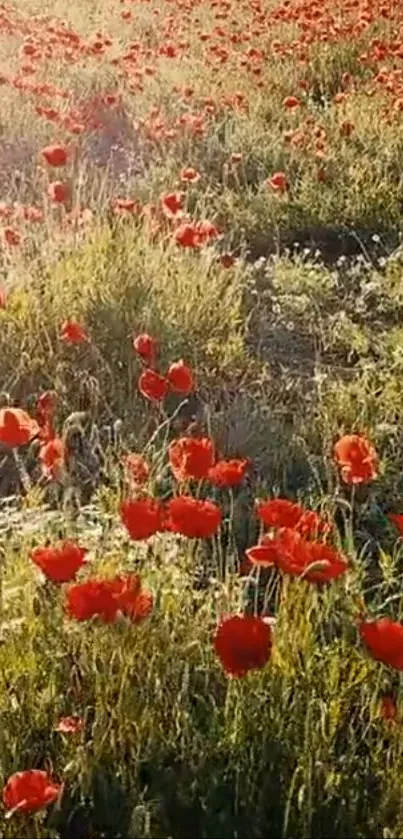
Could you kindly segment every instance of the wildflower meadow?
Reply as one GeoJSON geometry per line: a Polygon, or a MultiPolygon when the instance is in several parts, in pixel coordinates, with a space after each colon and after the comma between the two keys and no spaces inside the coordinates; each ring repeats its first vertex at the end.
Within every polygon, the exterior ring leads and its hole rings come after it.
{"type": "Polygon", "coordinates": [[[328,839],[391,839],[403,834],[403,5],[399,0],[70,0],[6,0],[0,6],[0,836],[6,839],[328,839]]]}

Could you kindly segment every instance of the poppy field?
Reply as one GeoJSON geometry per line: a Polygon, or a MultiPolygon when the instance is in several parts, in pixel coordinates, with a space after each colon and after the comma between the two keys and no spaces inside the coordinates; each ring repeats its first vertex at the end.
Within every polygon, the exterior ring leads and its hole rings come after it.
{"type": "Polygon", "coordinates": [[[403,837],[403,248],[403,4],[393,0],[57,0],[15,0],[0,4],[0,834],[5,839],[148,839],[403,837]]]}

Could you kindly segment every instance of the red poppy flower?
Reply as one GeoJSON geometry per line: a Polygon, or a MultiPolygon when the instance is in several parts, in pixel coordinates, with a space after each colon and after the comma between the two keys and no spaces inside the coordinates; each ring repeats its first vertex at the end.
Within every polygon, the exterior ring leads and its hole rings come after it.
{"type": "Polygon", "coordinates": [[[269,660],[272,648],[272,635],[270,625],[259,617],[234,615],[221,621],[214,635],[214,647],[224,669],[228,675],[238,678],[245,676],[249,671],[263,668],[269,660]]]}
{"type": "Polygon", "coordinates": [[[181,173],[181,178],[182,182],[189,183],[195,183],[199,181],[201,176],[199,172],[192,167],[188,167],[183,169],[181,173]]]}
{"type": "Polygon", "coordinates": [[[25,445],[31,441],[38,435],[40,430],[37,422],[20,408],[4,408],[0,410],[0,442],[7,446],[14,448],[25,445]]]}
{"type": "Polygon", "coordinates": [[[398,715],[398,710],[395,698],[390,695],[386,695],[381,698],[378,708],[378,713],[381,718],[388,722],[396,722],[398,715]]]}
{"type": "Polygon", "coordinates": [[[96,616],[106,623],[112,623],[116,618],[119,611],[134,623],[138,623],[150,614],[153,604],[153,599],[150,592],[142,589],[141,581],[138,575],[134,574],[123,575],[107,580],[91,580],[85,583],[73,585],[68,589],[66,607],[69,615],[79,621],[86,621],[96,616]]]}
{"type": "Polygon", "coordinates": [[[298,523],[304,511],[301,506],[286,499],[279,498],[271,500],[258,502],[256,508],[256,514],[264,523],[267,527],[274,528],[294,528],[298,523]]]}
{"type": "Polygon", "coordinates": [[[158,341],[147,333],[143,333],[134,338],[133,344],[134,349],[141,358],[148,364],[152,364],[156,357],[158,350],[158,341]]]}
{"type": "Polygon", "coordinates": [[[388,519],[395,525],[398,530],[400,535],[403,536],[403,514],[388,514],[388,519]]]}
{"type": "Polygon", "coordinates": [[[359,631],[361,639],[372,657],[377,660],[398,670],[403,670],[403,625],[388,618],[382,618],[375,621],[361,621],[359,625],[359,631]]]}
{"type": "Polygon", "coordinates": [[[233,266],[235,262],[235,258],[232,254],[228,253],[224,253],[219,256],[219,261],[222,266],[223,267],[227,269],[233,266]]]}
{"type": "Polygon", "coordinates": [[[276,540],[266,537],[264,537],[260,543],[246,550],[245,554],[249,563],[249,569],[254,565],[262,567],[272,567],[278,563],[278,545],[276,540]]]}
{"type": "Polygon", "coordinates": [[[55,181],[50,183],[48,187],[48,194],[52,202],[62,204],[66,204],[70,197],[70,189],[68,185],[60,181],[55,181]]]}
{"type": "Polygon", "coordinates": [[[129,533],[132,540],[141,540],[149,538],[162,528],[163,514],[163,509],[159,501],[151,497],[144,497],[142,498],[125,500],[121,505],[120,514],[122,521],[129,533]]]}
{"type": "Polygon", "coordinates": [[[276,172],[265,182],[273,191],[282,193],[287,191],[289,188],[289,182],[287,177],[284,172],[276,172]]]}
{"type": "Polygon", "coordinates": [[[5,290],[1,285],[0,287],[0,309],[4,309],[3,310],[7,308],[7,294],[5,290]]]}
{"type": "Polygon", "coordinates": [[[171,442],[168,451],[170,466],[175,478],[179,481],[184,481],[190,479],[201,480],[207,477],[209,470],[212,466],[214,461],[214,449],[213,442],[207,437],[200,438],[190,437],[183,437],[171,442]]]}
{"type": "Polygon", "coordinates": [[[62,791],[62,785],[54,782],[50,776],[44,771],[32,769],[24,771],[17,772],[9,777],[3,791],[3,802],[8,811],[20,811],[25,813],[34,812],[47,806],[57,800],[62,791]]]}
{"type": "Polygon", "coordinates": [[[20,232],[10,227],[5,227],[3,233],[4,239],[7,245],[12,246],[19,246],[22,237],[20,232]]]}
{"type": "Polygon", "coordinates": [[[54,727],[54,731],[62,733],[71,734],[78,733],[83,730],[84,725],[84,721],[80,717],[76,716],[68,716],[60,719],[56,726],[54,727]]]}
{"type": "Polygon", "coordinates": [[[134,453],[129,453],[124,459],[124,464],[128,478],[136,484],[140,485],[146,483],[149,477],[150,471],[149,465],[142,456],[134,453]]]}
{"type": "Polygon", "coordinates": [[[293,96],[287,96],[283,101],[283,107],[289,109],[294,109],[300,106],[300,101],[297,97],[293,96]]]}
{"type": "Polygon", "coordinates": [[[166,216],[171,217],[175,217],[180,213],[183,208],[183,200],[184,196],[182,192],[173,192],[165,195],[161,197],[161,202],[163,211],[166,216]]]}
{"type": "Polygon", "coordinates": [[[214,485],[220,487],[226,487],[237,486],[241,483],[245,476],[246,471],[250,462],[245,459],[233,459],[228,461],[224,460],[219,461],[209,469],[208,476],[209,481],[214,485]]]}
{"type": "Polygon", "coordinates": [[[43,469],[45,475],[54,479],[58,479],[65,462],[66,454],[66,448],[63,439],[54,437],[56,438],[51,439],[41,447],[39,456],[43,469]]]}
{"type": "Polygon", "coordinates": [[[46,161],[49,165],[55,167],[59,167],[65,165],[67,161],[67,151],[65,147],[61,145],[53,144],[55,145],[50,145],[42,149],[42,154],[46,161]]]}
{"type": "Polygon", "coordinates": [[[118,604],[119,611],[131,620],[132,623],[138,623],[148,617],[152,610],[153,606],[153,597],[150,591],[143,589],[140,577],[136,574],[128,574],[122,577],[117,577],[112,581],[113,591],[118,604]]]}
{"type": "Polygon", "coordinates": [[[222,514],[220,508],[215,504],[207,500],[202,500],[196,499],[190,496],[180,496],[170,500],[166,506],[166,520],[165,529],[174,532],[181,534],[189,538],[211,538],[218,529],[221,523],[222,514]]]}
{"type": "Polygon", "coordinates": [[[194,390],[195,385],[191,369],[182,360],[171,364],[168,370],[167,376],[170,387],[173,391],[185,395],[189,394],[194,390]]]}
{"type": "Polygon", "coordinates": [[[86,342],[89,340],[88,334],[82,326],[76,320],[66,320],[61,327],[61,334],[60,336],[62,341],[67,344],[78,344],[86,342]]]}
{"type": "Polygon", "coordinates": [[[84,558],[87,550],[72,542],[66,541],[53,546],[44,547],[38,546],[32,550],[30,556],[32,560],[40,569],[48,579],[55,583],[63,583],[73,580],[79,570],[84,564],[84,558]]]}
{"type": "Polygon", "coordinates": [[[183,247],[197,248],[201,245],[198,233],[197,224],[188,222],[182,224],[177,227],[174,233],[174,239],[176,243],[183,247]]]}
{"type": "Polygon", "coordinates": [[[66,608],[69,616],[80,622],[89,620],[95,616],[105,623],[112,623],[116,618],[118,610],[118,602],[114,595],[113,588],[109,580],[99,580],[93,579],[88,581],[70,586],[67,591],[66,608]]]}
{"type": "Polygon", "coordinates": [[[334,459],[341,469],[341,473],[344,481],[349,484],[362,483],[374,480],[377,476],[378,457],[374,448],[366,437],[358,435],[345,435],[336,444],[334,448],[334,459]]]}
{"type": "Polygon", "coordinates": [[[138,387],[140,392],[143,396],[151,401],[155,401],[158,402],[163,400],[168,392],[169,386],[168,380],[151,369],[147,368],[141,374],[138,381],[138,387]]]}

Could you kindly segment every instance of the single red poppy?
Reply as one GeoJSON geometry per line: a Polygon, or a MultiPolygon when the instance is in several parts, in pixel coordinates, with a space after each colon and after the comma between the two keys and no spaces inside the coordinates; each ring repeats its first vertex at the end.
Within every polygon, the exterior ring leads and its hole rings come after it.
{"type": "Polygon", "coordinates": [[[285,97],[283,101],[283,107],[287,109],[294,109],[299,107],[301,103],[299,99],[295,96],[290,95],[290,96],[285,97]]]}
{"type": "Polygon", "coordinates": [[[389,513],[388,518],[395,526],[399,532],[400,535],[403,536],[403,514],[390,514],[389,513]]]}
{"type": "Polygon", "coordinates": [[[143,396],[151,401],[157,401],[155,402],[163,401],[169,389],[169,384],[166,378],[149,368],[146,368],[141,374],[138,381],[138,387],[140,392],[143,396]]]}
{"type": "Polygon", "coordinates": [[[180,176],[183,183],[195,183],[199,181],[201,177],[200,173],[192,167],[188,167],[183,169],[180,176]]]}
{"type": "Polygon", "coordinates": [[[42,149],[42,154],[48,164],[53,167],[59,167],[65,165],[67,161],[67,150],[65,146],[54,144],[55,145],[50,145],[42,149]]]}
{"type": "Polygon", "coordinates": [[[218,461],[215,465],[210,468],[208,474],[208,480],[214,485],[222,488],[236,486],[240,484],[244,478],[250,461],[246,459],[233,459],[228,461],[224,460],[218,461]]]}
{"type": "Polygon", "coordinates": [[[217,531],[221,523],[222,514],[220,508],[214,503],[210,501],[196,499],[190,496],[179,496],[167,502],[166,509],[166,516],[165,529],[174,532],[181,534],[189,538],[199,539],[204,538],[211,538],[217,531]]]}
{"type": "Polygon", "coordinates": [[[61,438],[55,437],[42,445],[39,454],[39,458],[41,462],[44,474],[48,477],[56,480],[60,477],[66,458],[66,448],[64,442],[61,438]]]}
{"type": "Polygon", "coordinates": [[[148,364],[154,363],[158,350],[158,344],[157,340],[147,333],[141,333],[133,339],[133,346],[135,351],[142,359],[142,360],[148,364]]]}
{"type": "Polygon", "coordinates": [[[14,773],[9,777],[3,791],[3,801],[5,806],[8,811],[19,811],[25,813],[34,812],[43,808],[56,801],[59,797],[62,791],[62,785],[55,782],[52,779],[45,771],[32,769],[14,773]]]}
{"type": "Polygon", "coordinates": [[[201,480],[207,477],[210,469],[214,461],[214,446],[212,441],[207,437],[198,438],[194,437],[182,437],[172,442],[169,446],[168,453],[170,466],[176,480],[183,481],[190,479],[201,480]]]}
{"type": "Polygon", "coordinates": [[[397,670],[403,670],[403,625],[390,619],[385,617],[374,621],[361,621],[359,624],[359,631],[361,639],[372,657],[377,660],[397,670]]]}
{"type": "Polygon", "coordinates": [[[83,719],[77,716],[68,716],[60,719],[56,726],[54,727],[54,731],[61,733],[69,734],[73,734],[78,733],[82,731],[84,727],[84,723],[83,719]]]}
{"type": "Polygon", "coordinates": [[[337,464],[341,469],[342,479],[349,484],[353,484],[364,483],[373,480],[377,477],[378,458],[375,449],[365,436],[357,435],[345,435],[335,444],[334,451],[334,457],[337,464]]]}
{"type": "Polygon", "coordinates": [[[67,344],[78,344],[86,342],[89,340],[88,335],[83,326],[73,319],[71,319],[64,322],[61,327],[61,332],[60,336],[62,341],[67,344]]]}
{"type": "Polygon", "coordinates": [[[25,445],[32,441],[39,433],[40,429],[38,423],[24,411],[18,408],[7,407],[0,410],[0,443],[13,448],[25,445]]]}
{"type": "Polygon", "coordinates": [[[304,511],[300,505],[285,499],[278,498],[266,501],[259,501],[256,506],[256,513],[258,517],[267,527],[274,528],[294,528],[298,523],[304,511]]]}
{"type": "Polygon", "coordinates": [[[183,207],[183,202],[184,196],[182,192],[175,192],[173,193],[166,194],[161,197],[161,201],[162,209],[165,215],[169,217],[175,217],[182,211],[183,207]]]}
{"type": "Polygon", "coordinates": [[[21,242],[22,237],[20,232],[8,226],[9,227],[4,228],[3,233],[4,239],[7,245],[11,247],[18,246],[21,242]]]}
{"type": "Polygon", "coordinates": [[[31,559],[34,563],[45,575],[49,579],[55,583],[63,583],[68,582],[74,579],[77,573],[84,564],[87,550],[79,546],[73,542],[65,541],[52,546],[39,546],[33,549],[30,554],[31,559]]]}
{"type": "Polygon", "coordinates": [[[122,502],[120,509],[120,514],[122,521],[129,533],[132,540],[141,540],[148,539],[162,528],[163,520],[163,509],[161,503],[156,499],[148,496],[136,499],[128,499],[122,502]]]}
{"type": "Polygon", "coordinates": [[[284,172],[275,172],[266,182],[267,186],[271,187],[272,190],[276,192],[282,193],[286,192],[289,188],[289,182],[287,177],[284,172]]]}
{"type": "Polygon", "coordinates": [[[94,579],[72,585],[67,589],[66,609],[69,616],[80,622],[89,620],[94,617],[98,617],[103,623],[112,623],[116,618],[118,610],[118,602],[114,595],[113,588],[109,580],[101,580],[94,579]]]}
{"type": "Polygon", "coordinates": [[[49,184],[48,189],[48,194],[50,198],[53,203],[63,204],[67,203],[70,197],[70,189],[68,185],[60,181],[54,181],[49,184]]]}
{"type": "Polygon", "coordinates": [[[269,661],[272,649],[272,635],[270,625],[261,618],[252,616],[235,615],[222,620],[218,626],[213,639],[215,650],[226,673],[233,677],[240,678],[244,676],[250,671],[263,668],[269,661]]]}
{"type": "Polygon", "coordinates": [[[186,365],[183,360],[171,364],[168,370],[167,377],[170,387],[173,391],[185,395],[190,394],[195,388],[195,384],[192,372],[189,366],[186,365]]]}
{"type": "Polygon", "coordinates": [[[398,717],[398,711],[397,704],[395,698],[391,695],[384,695],[380,700],[378,707],[378,713],[381,718],[388,722],[395,723],[398,717]]]}

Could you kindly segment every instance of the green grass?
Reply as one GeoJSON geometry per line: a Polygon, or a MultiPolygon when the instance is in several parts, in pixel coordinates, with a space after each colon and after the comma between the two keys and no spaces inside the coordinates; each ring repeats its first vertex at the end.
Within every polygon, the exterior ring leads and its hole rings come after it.
{"type": "Polygon", "coordinates": [[[0,812],[0,836],[42,839],[183,839],[290,837],[385,839],[403,834],[402,684],[400,674],[368,658],[356,630],[359,611],[403,620],[401,543],[386,514],[403,511],[403,329],[402,254],[400,250],[403,128],[398,72],[388,87],[376,77],[401,66],[391,47],[376,56],[376,37],[390,43],[399,38],[403,15],[395,3],[373,4],[373,18],[357,30],[356,11],[342,0],[324,3],[325,17],[311,28],[312,43],[300,43],[307,24],[278,18],[274,2],[235,4],[160,2],[120,4],[98,0],[69,4],[17,0],[4,11],[0,72],[24,77],[22,45],[28,38],[50,52],[25,79],[53,83],[67,91],[67,99],[2,85],[0,160],[2,197],[10,212],[0,222],[22,233],[21,246],[0,248],[0,277],[8,302],[0,312],[0,383],[12,402],[33,412],[43,390],[57,390],[57,433],[64,436],[72,413],[85,411],[90,443],[101,440],[103,480],[95,489],[88,509],[71,504],[71,480],[49,514],[49,497],[36,483],[0,516],[0,787],[14,771],[42,767],[66,787],[59,803],[34,815],[0,812]],[[190,486],[222,504],[224,519],[220,535],[204,545],[160,533],[146,546],[130,543],[117,524],[120,499],[128,493],[120,460],[126,452],[145,452],[151,467],[149,491],[165,499],[175,490],[166,452],[170,441],[186,432],[193,412],[200,431],[213,437],[220,456],[250,458],[253,466],[243,486],[232,493],[190,486]],[[267,571],[244,578],[237,571],[246,549],[259,539],[254,499],[280,495],[326,512],[335,523],[333,543],[350,558],[350,573],[323,589],[267,571]],[[64,615],[65,592],[40,579],[29,557],[32,546],[68,537],[90,548],[89,564],[80,579],[137,570],[154,595],[153,614],[142,624],[75,623],[64,615]],[[273,657],[264,669],[236,681],[225,676],[211,641],[218,620],[227,613],[259,610],[264,600],[275,620],[273,657]],[[187,408],[172,394],[162,409],[145,402],[136,385],[141,368],[132,346],[133,335],[148,331],[160,341],[160,370],[182,358],[193,368],[198,394],[187,408]],[[335,439],[350,432],[367,434],[380,454],[380,478],[355,493],[341,483],[331,456],[335,439]],[[192,219],[210,219],[223,233],[202,250],[181,249],[173,240],[174,223],[161,217],[161,195],[184,191],[184,212],[192,219]],[[37,115],[36,106],[56,107],[63,118],[74,108],[116,91],[122,100],[107,110],[106,124],[79,136],[37,115]],[[37,14],[48,14],[90,42],[97,32],[110,35],[113,45],[98,59],[82,50],[69,56],[37,14]],[[64,170],[44,171],[40,148],[55,140],[76,147],[77,156],[64,170]],[[137,216],[117,216],[113,200],[126,197],[157,206],[157,232],[137,216]],[[60,339],[61,324],[69,317],[81,321],[91,338],[87,344],[67,347],[60,339]],[[51,207],[46,196],[48,181],[61,178],[72,186],[72,208],[51,207]],[[83,731],[69,736],[53,730],[61,717],[74,714],[84,718],[83,731]],[[400,712],[395,724],[382,719],[378,706],[384,694],[393,694],[400,712]],[[265,183],[275,171],[285,171],[291,188],[282,196],[265,183]],[[16,211],[19,205],[41,207],[44,222],[24,223],[16,211]],[[92,219],[80,228],[68,223],[69,209],[91,209],[92,219]],[[197,184],[183,185],[179,173],[189,165],[201,172],[197,184]],[[324,41],[328,13],[347,29],[324,41]],[[299,110],[290,112],[281,104],[289,94],[301,97],[299,110]],[[136,41],[137,63],[121,58],[136,41]],[[346,120],[355,124],[351,136],[343,136],[339,126],[346,120]],[[223,268],[220,255],[234,255],[233,267],[223,268]],[[180,50],[175,58],[162,54],[168,43],[180,50]],[[112,432],[117,419],[123,421],[117,441],[112,432]],[[343,104],[334,99],[343,89],[349,93],[343,104]],[[132,11],[133,22],[122,20],[122,11],[132,11]]]}

